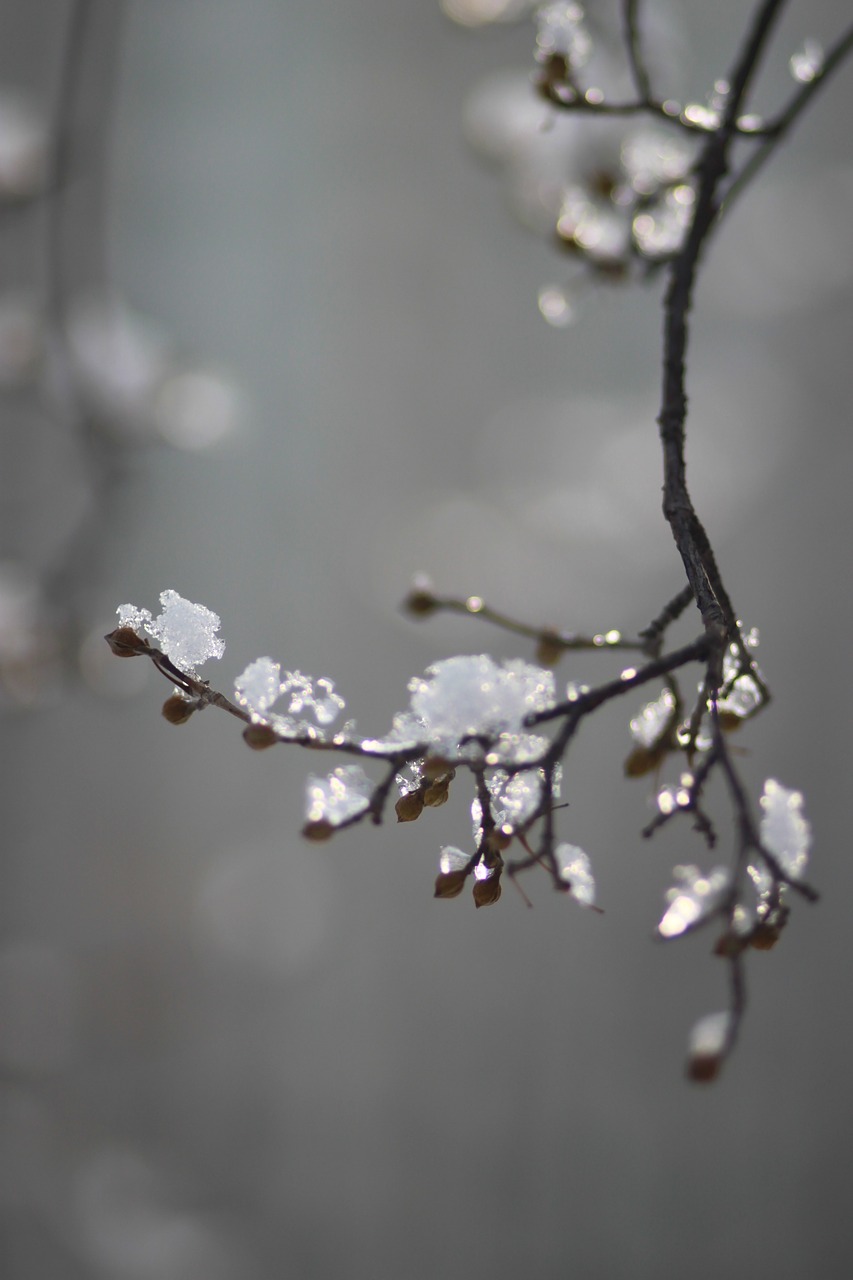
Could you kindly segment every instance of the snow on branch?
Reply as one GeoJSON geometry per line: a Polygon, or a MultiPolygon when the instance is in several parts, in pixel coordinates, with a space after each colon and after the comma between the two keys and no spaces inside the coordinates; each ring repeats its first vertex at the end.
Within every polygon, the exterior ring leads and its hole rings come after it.
{"type": "MultiPolygon", "coordinates": [[[[625,705],[628,779],[653,779],[655,815],[642,834],[648,837],[675,822],[699,836],[697,859],[680,861],[663,887],[664,907],[653,934],[670,944],[703,930],[714,934],[713,951],[728,971],[728,1007],[699,1019],[689,1036],[687,1072],[697,1082],[715,1079],[738,1038],[746,1005],[745,963],[749,951],[768,951],[779,940],[795,896],[813,902],[818,896],[805,878],[811,838],[801,795],[769,777],[756,807],[729,742],[730,733],[766,709],[771,695],[756,659],[758,634],[742,624],[687,486],[686,454],[688,319],[705,247],[725,214],[853,47],[853,27],[825,51],[808,42],[789,62],[797,88],[775,118],[764,119],[749,108],[753,85],[785,0],[757,2],[727,76],[717,79],[705,100],[682,103],[664,93],[646,30],[647,7],[639,0],[620,0],[618,31],[607,32],[593,7],[565,0],[535,10],[534,76],[525,110],[537,127],[510,136],[505,121],[481,132],[484,147],[516,165],[524,148],[554,169],[544,186],[551,200],[552,237],[582,277],[621,285],[664,278],[661,402],[657,425],[663,464],[663,507],[685,578],[678,592],[638,628],[579,632],[521,622],[474,595],[463,599],[441,594],[417,578],[403,606],[413,620],[451,612],[514,636],[526,649],[517,659],[499,662],[484,652],[446,657],[409,681],[409,701],[378,736],[361,735],[353,721],[336,724],[345,702],[330,679],[284,669],[271,657],[259,657],[243,668],[230,695],[216,691],[197,670],[223,653],[217,615],[166,590],[159,615],[125,604],[107,641],[118,656],[146,656],[176,689],[162,710],[175,725],[214,705],[242,722],[246,744],[258,750],[286,743],[348,759],[307,778],[304,835],[316,841],[363,822],[381,823],[393,807],[398,824],[416,822],[467,781],[470,791],[471,839],[439,849],[435,898],[453,900],[468,890],[477,909],[497,903],[507,882],[530,904],[526,885],[539,872],[553,889],[598,912],[593,859],[572,840],[562,795],[572,793],[571,759],[588,718],[613,701],[625,705]],[[611,118],[614,132],[594,132],[586,152],[567,142],[565,155],[543,129],[542,111],[560,139],[557,121],[611,118]],[[599,653],[607,669],[601,683],[588,686],[557,679],[559,662],[581,649],[599,653]],[[707,796],[714,779],[727,799],[734,832],[725,855],[707,796]],[[698,634],[687,644],[670,646],[670,627],[695,608],[698,634]]],[[[497,9],[469,0],[444,6],[457,21],[479,26],[533,7],[524,1],[497,9]]],[[[570,299],[553,291],[539,304],[547,319],[562,326],[572,317],[570,299]]]]}

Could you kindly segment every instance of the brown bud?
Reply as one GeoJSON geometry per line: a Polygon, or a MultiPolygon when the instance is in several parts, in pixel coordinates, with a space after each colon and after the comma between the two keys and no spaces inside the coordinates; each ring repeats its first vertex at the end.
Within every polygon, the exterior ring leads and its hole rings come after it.
{"type": "Polygon", "coordinates": [[[331,838],[335,831],[335,826],[327,820],[322,819],[307,822],[303,827],[302,832],[303,837],[313,842],[322,842],[331,838]]]}
{"type": "Polygon", "coordinates": [[[667,752],[667,747],[665,743],[658,742],[650,747],[639,745],[630,752],[624,763],[624,772],[626,777],[641,777],[653,771],[661,764],[667,752]]]}
{"type": "Polygon", "coordinates": [[[550,668],[556,666],[565,652],[565,647],[561,642],[559,635],[556,631],[543,630],[540,635],[536,651],[536,661],[541,666],[550,668]]]}
{"type": "Polygon", "coordinates": [[[486,879],[476,879],[473,886],[473,898],[477,908],[494,904],[499,900],[502,890],[499,871],[486,879]]]}
{"type": "Polygon", "coordinates": [[[403,609],[410,614],[417,617],[426,617],[438,609],[439,603],[437,599],[427,588],[415,587],[403,601],[403,609]]]}
{"type": "Polygon", "coordinates": [[[706,1054],[698,1053],[690,1056],[686,1065],[686,1074],[691,1081],[698,1083],[710,1083],[717,1079],[721,1071],[724,1059],[723,1054],[706,1054]]]}
{"type": "Polygon", "coordinates": [[[728,930],[717,939],[712,953],[722,958],[731,959],[741,954],[750,942],[749,938],[732,930],[728,930]]]}
{"type": "Polygon", "coordinates": [[[534,86],[538,94],[548,102],[563,101],[563,96],[558,92],[561,87],[569,88],[568,63],[566,55],[558,52],[554,52],[547,55],[542,62],[542,67],[534,82],[534,86]]]}
{"type": "Polygon", "coordinates": [[[423,793],[423,804],[429,807],[438,807],[447,802],[449,795],[450,775],[431,784],[423,793]]]}
{"type": "Polygon", "coordinates": [[[146,653],[150,647],[147,640],[138,636],[132,628],[123,626],[114,630],[104,637],[114,655],[121,657],[139,656],[146,653]]]}
{"type": "Polygon", "coordinates": [[[264,750],[276,744],[279,740],[275,731],[271,726],[263,724],[250,724],[243,730],[243,739],[252,750],[264,750]]]}
{"type": "Polygon", "coordinates": [[[198,702],[189,700],[179,693],[175,693],[166,700],[161,709],[161,714],[170,724],[179,725],[187,722],[198,708],[198,702]]]}
{"type": "Polygon", "coordinates": [[[513,832],[502,828],[495,827],[486,835],[485,840],[486,846],[491,852],[498,853],[505,851],[512,844],[513,832]]]}
{"type": "Polygon", "coordinates": [[[741,728],[744,718],[731,711],[722,710],[718,714],[718,722],[721,729],[725,732],[734,732],[741,728]]]}
{"type": "Polygon", "coordinates": [[[463,889],[468,873],[466,869],[461,869],[439,874],[436,878],[434,896],[435,898],[448,900],[459,896],[463,889]]]}
{"type": "Polygon", "coordinates": [[[420,790],[416,790],[405,793],[397,801],[395,807],[398,822],[408,822],[415,821],[422,813],[424,806],[424,798],[420,790]]]}
{"type": "Polygon", "coordinates": [[[752,948],[762,951],[771,950],[779,940],[781,931],[779,927],[768,923],[758,923],[749,938],[749,944],[752,948]]]}
{"type": "Polygon", "coordinates": [[[428,756],[423,760],[422,770],[424,777],[433,782],[446,777],[449,782],[455,775],[455,770],[446,759],[440,756],[428,756]]]}

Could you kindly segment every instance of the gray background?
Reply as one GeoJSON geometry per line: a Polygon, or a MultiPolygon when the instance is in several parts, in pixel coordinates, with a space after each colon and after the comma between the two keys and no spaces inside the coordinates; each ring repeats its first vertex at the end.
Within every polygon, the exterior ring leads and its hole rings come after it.
{"type": "MultiPolygon", "coordinates": [[[[248,753],[235,724],[212,710],[176,730],[158,716],[166,685],[152,678],[134,699],[77,684],[4,721],[4,939],[0,960],[0,1182],[8,1279],[265,1280],[269,1277],[595,1277],[844,1276],[851,1262],[849,671],[851,86],[842,72],[719,236],[699,290],[691,362],[690,476],[735,602],[763,633],[762,660],[777,701],[742,734],[744,771],[756,797],[767,775],[804,790],[814,830],[819,907],[800,905],[778,950],[750,961],[751,1008],[737,1055],[713,1090],[691,1088],[681,1076],[686,1034],[696,1017],[723,1005],[725,982],[703,935],[669,949],[650,940],[673,862],[707,857],[686,828],[644,845],[648,785],[622,780],[630,706],[613,707],[589,724],[568,769],[561,833],[591,854],[606,915],[585,914],[529,878],[532,912],[511,889],[494,911],[431,900],[439,845],[468,839],[467,794],[410,828],[358,829],[319,849],[300,842],[304,778],[319,760],[283,750],[248,753]]],[[[433,0],[135,0],[126,7],[109,145],[106,268],[125,298],[187,346],[227,369],[244,394],[240,431],[208,453],[140,448],[79,592],[100,634],[125,599],[152,608],[167,586],[218,611],[228,648],[212,679],[226,685],[259,653],[336,681],[364,733],[381,733],[405,702],[406,679],[449,652],[519,653],[519,645],[459,620],[409,623],[397,611],[413,571],[538,621],[593,629],[641,627],[680,585],[679,564],[659,514],[659,458],[655,432],[660,314],[657,288],[593,293],[576,328],[550,330],[535,307],[538,287],[564,278],[565,263],[510,216],[500,179],[466,149],[461,124],[466,97],[485,74],[526,65],[531,37],[525,27],[472,33],[451,25],[433,0]]],[[[63,536],[70,458],[85,472],[85,450],[43,426],[22,440],[23,409],[4,410],[9,459],[27,458],[24,511],[6,523],[14,555],[63,536]]],[[[5,2],[0,13],[4,80],[50,99],[68,7],[5,2]]],[[[675,74],[698,98],[726,67],[751,5],[673,5],[691,51],[675,74]]],[[[829,38],[849,9],[828,0],[791,5],[758,107],[782,100],[787,55],[810,33],[829,38]]],[[[612,674],[619,658],[563,665],[565,679],[612,674]]]]}

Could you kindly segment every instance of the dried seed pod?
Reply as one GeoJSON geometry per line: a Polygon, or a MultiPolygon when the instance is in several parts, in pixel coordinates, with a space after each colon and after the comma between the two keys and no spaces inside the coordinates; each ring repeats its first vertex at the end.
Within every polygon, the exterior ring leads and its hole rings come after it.
{"type": "Polygon", "coordinates": [[[179,725],[187,722],[198,708],[198,703],[194,700],[189,700],[179,693],[175,693],[168,698],[162,706],[161,713],[170,724],[179,725]]]}
{"type": "Polygon", "coordinates": [[[276,744],[280,740],[271,726],[262,724],[250,724],[243,730],[243,739],[252,750],[264,750],[276,744]]]}

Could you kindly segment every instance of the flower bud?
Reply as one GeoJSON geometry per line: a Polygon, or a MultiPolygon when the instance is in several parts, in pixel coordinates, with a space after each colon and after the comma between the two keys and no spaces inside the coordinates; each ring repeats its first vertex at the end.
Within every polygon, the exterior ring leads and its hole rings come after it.
{"type": "Polygon", "coordinates": [[[499,871],[486,879],[476,879],[473,886],[473,898],[477,908],[494,904],[499,900],[502,890],[499,871]]]}
{"type": "Polygon", "coordinates": [[[334,825],[325,819],[317,819],[319,820],[310,821],[305,824],[302,829],[302,834],[304,838],[313,842],[323,842],[331,838],[334,833],[335,829],[334,825]]]}
{"type": "Polygon", "coordinates": [[[750,947],[762,951],[771,950],[779,940],[781,932],[781,927],[771,923],[759,922],[748,939],[750,947]]]}
{"type": "Polygon", "coordinates": [[[689,1079],[696,1083],[710,1083],[717,1079],[721,1071],[725,1056],[721,1053],[695,1053],[689,1057],[686,1066],[686,1073],[689,1079]]]}
{"type": "Polygon", "coordinates": [[[139,656],[146,653],[150,647],[149,643],[146,639],[139,637],[133,629],[126,626],[122,626],[109,633],[104,637],[114,655],[121,657],[139,656]]]}
{"type": "Polygon", "coordinates": [[[422,813],[424,806],[424,798],[421,790],[413,790],[399,797],[395,806],[395,810],[398,822],[410,822],[416,820],[422,813]]]}
{"type": "Polygon", "coordinates": [[[263,724],[250,724],[243,730],[243,739],[252,750],[264,750],[276,744],[279,740],[275,731],[271,726],[263,724]]]}
{"type": "Polygon", "coordinates": [[[556,666],[565,652],[565,647],[556,631],[545,630],[540,634],[536,650],[536,662],[543,667],[552,668],[556,666]]]}
{"type": "Polygon", "coordinates": [[[432,783],[423,793],[423,804],[429,807],[438,807],[447,802],[449,796],[450,774],[432,783]]]}
{"type": "Polygon", "coordinates": [[[439,602],[432,592],[426,588],[420,587],[415,587],[404,600],[402,606],[405,611],[416,617],[425,617],[438,610],[439,602]]]}
{"type": "Polygon", "coordinates": [[[440,873],[436,878],[435,885],[434,898],[447,900],[458,897],[462,892],[468,873],[465,868],[444,873],[440,873]]]}
{"type": "Polygon", "coordinates": [[[667,745],[663,743],[657,743],[649,747],[640,744],[630,752],[624,763],[624,772],[626,777],[640,777],[652,772],[661,764],[667,753],[667,745]]]}
{"type": "Polygon", "coordinates": [[[161,709],[161,714],[170,724],[179,725],[187,722],[198,708],[198,703],[194,700],[190,700],[179,693],[175,693],[166,700],[161,709]]]}

